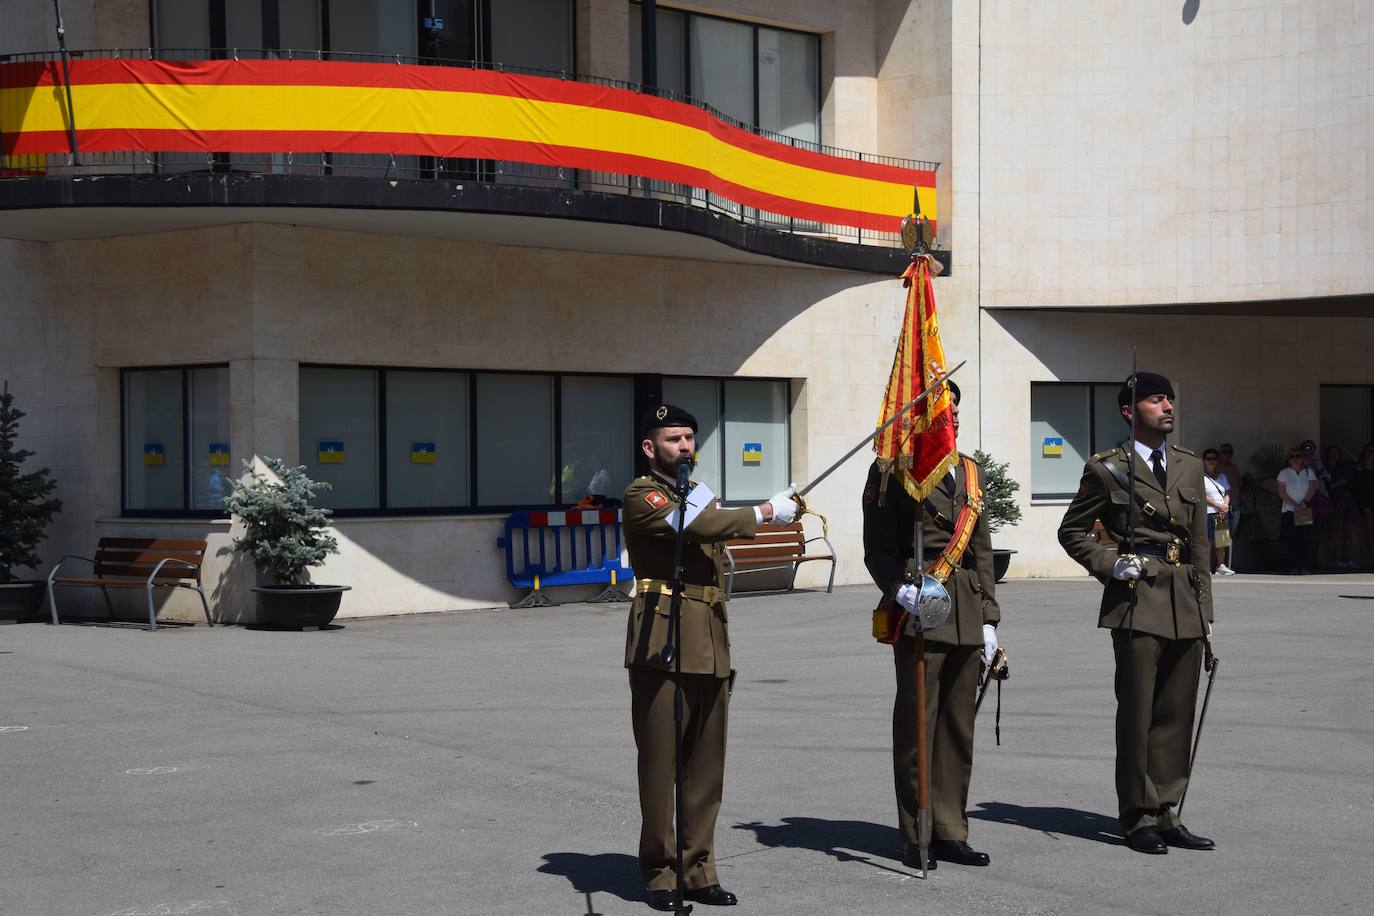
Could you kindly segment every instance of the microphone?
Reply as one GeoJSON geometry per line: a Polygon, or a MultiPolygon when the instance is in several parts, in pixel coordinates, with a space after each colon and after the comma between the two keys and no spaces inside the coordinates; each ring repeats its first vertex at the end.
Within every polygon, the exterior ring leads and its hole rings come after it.
{"type": "Polygon", "coordinates": [[[690,476],[693,466],[692,458],[690,456],[681,458],[676,467],[676,487],[679,492],[683,493],[687,491],[690,481],[690,476]]]}

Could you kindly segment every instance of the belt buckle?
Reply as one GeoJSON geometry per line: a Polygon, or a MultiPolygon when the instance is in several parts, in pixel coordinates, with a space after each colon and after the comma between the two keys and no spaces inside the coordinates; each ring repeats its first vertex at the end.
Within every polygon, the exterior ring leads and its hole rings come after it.
{"type": "Polygon", "coordinates": [[[1170,543],[1166,546],[1165,555],[1166,561],[1175,565],[1179,564],[1181,557],[1179,544],[1175,543],[1170,543]]]}

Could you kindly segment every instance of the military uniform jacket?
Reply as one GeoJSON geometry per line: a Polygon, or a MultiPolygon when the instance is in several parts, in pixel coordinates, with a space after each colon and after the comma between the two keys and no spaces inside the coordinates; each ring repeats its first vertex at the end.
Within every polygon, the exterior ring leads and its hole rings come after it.
{"type": "MultiPolygon", "coordinates": [[[[653,475],[635,479],[625,491],[623,514],[623,532],[630,563],[638,579],[672,580],[676,532],[668,518],[677,514],[679,501],[671,484],[653,475]]],[[[753,508],[725,509],[713,506],[703,510],[687,525],[683,555],[684,582],[688,585],[723,587],[724,540],[755,537],[757,523],[753,508]]],[[[681,602],[682,644],[679,648],[682,673],[728,677],[731,669],[726,602],[711,604],[684,595],[681,602]]],[[[624,664],[668,668],[660,656],[668,638],[670,595],[637,592],[630,611],[624,664]]]]}
{"type": "Polygon", "coordinates": [[[1180,551],[1181,566],[1153,556],[1144,557],[1144,572],[1137,589],[1137,605],[1130,628],[1173,640],[1206,636],[1206,623],[1213,619],[1209,549],[1202,464],[1195,452],[1168,445],[1166,487],[1161,489],[1149,466],[1128,444],[1094,456],[1086,464],[1078,493],[1065,514],[1057,535],[1066,552],[1105,585],[1098,625],[1105,628],[1126,628],[1130,587],[1111,575],[1125,537],[1130,497],[1105,464],[1110,462],[1129,480],[1129,459],[1136,461],[1136,491],[1162,515],[1189,532],[1188,544],[1137,513],[1136,544],[1159,549],[1175,543],[1180,551]],[[1093,532],[1096,519],[1101,520],[1113,543],[1099,543],[1093,532]]]}
{"type": "MultiPolygon", "coordinates": [[[[915,555],[915,504],[898,479],[896,471],[889,476],[884,504],[879,506],[878,491],[882,483],[882,473],[875,462],[871,467],[863,498],[865,565],[887,599],[892,600],[898,588],[908,581],[907,564],[915,555]]],[[[1000,622],[1000,610],[996,598],[990,531],[985,513],[980,515],[960,565],[945,584],[954,605],[946,622],[925,634],[928,641],[954,645],[983,645],[982,625],[1000,622]]],[[[925,500],[936,512],[927,511],[924,524],[924,552],[927,565],[936,559],[950,539],[956,518],[966,503],[966,477],[962,462],[956,465],[953,481],[948,474],[925,500]]],[[[979,467],[979,487],[986,490],[984,474],[979,467]]]]}

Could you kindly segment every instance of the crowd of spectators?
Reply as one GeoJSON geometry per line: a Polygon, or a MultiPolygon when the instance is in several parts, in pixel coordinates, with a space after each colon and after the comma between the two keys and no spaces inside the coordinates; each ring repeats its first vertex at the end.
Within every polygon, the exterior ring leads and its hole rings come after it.
{"type": "MultiPolygon", "coordinates": [[[[1284,549],[1283,570],[1291,574],[1306,575],[1319,566],[1345,572],[1374,566],[1374,443],[1366,443],[1357,456],[1332,443],[1320,454],[1314,441],[1310,439],[1287,451],[1285,464],[1274,480],[1278,498],[1280,540],[1284,549]]],[[[1234,462],[1234,448],[1229,442],[1203,452],[1209,537],[1214,575],[1232,575],[1231,561],[1234,539],[1244,511],[1241,498],[1242,473],[1234,462]]]]}

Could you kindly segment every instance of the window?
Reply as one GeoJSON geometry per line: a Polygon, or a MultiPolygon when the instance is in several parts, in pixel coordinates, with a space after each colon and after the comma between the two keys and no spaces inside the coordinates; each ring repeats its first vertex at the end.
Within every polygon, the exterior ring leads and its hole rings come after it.
{"type": "MultiPolygon", "coordinates": [[[[657,12],[657,63],[659,88],[672,93],[686,94],[743,123],[809,143],[820,142],[820,39],[814,34],[766,27],[721,18],[659,8],[657,12]]],[[[630,5],[629,42],[631,81],[642,82],[641,7],[637,2],[630,5]]]]}
{"type": "Polygon", "coordinates": [[[1078,489],[1084,465],[1093,454],[1117,446],[1128,434],[1128,427],[1122,419],[1117,401],[1120,382],[1099,384],[1047,383],[1031,383],[1032,499],[1065,499],[1073,497],[1078,489]]]}
{"type": "Polygon", "coordinates": [[[413,513],[574,504],[590,494],[619,498],[635,474],[634,381],[630,377],[302,366],[300,373],[300,457],[312,477],[331,483],[334,489],[320,494],[321,505],[341,511],[413,513]]]}
{"type": "Polygon", "coordinates": [[[123,512],[130,514],[165,514],[172,513],[223,514],[222,499],[229,494],[229,480],[236,475],[229,444],[228,367],[210,367],[132,370],[122,372],[123,512]]]}
{"type": "Polygon", "coordinates": [[[698,418],[698,463],[693,478],[704,482],[727,503],[758,503],[786,487],[790,470],[788,414],[788,383],[783,380],[667,378],[663,379],[663,400],[688,410],[698,418]]]}
{"type": "Polygon", "coordinates": [[[214,49],[316,51],[409,57],[418,55],[564,72],[574,72],[573,0],[436,0],[420,4],[414,0],[151,0],[154,45],[164,51],[214,49]]]}

